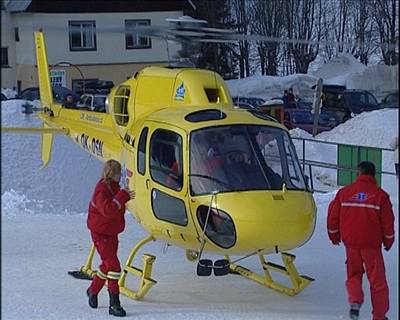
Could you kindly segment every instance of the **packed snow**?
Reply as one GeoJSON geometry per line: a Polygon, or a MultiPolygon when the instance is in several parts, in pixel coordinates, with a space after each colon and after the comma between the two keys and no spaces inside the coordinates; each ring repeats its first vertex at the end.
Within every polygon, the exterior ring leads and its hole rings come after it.
{"type": "MultiPolygon", "coordinates": [[[[86,224],[86,209],[92,190],[101,170],[101,164],[63,136],[56,136],[52,160],[48,168],[40,170],[40,139],[38,135],[2,134],[2,301],[2,318],[7,320],[32,319],[78,319],[82,320],[99,319],[109,319],[106,289],[99,296],[99,310],[89,309],[85,292],[90,282],[72,278],[66,272],[83,266],[90,246],[90,239],[86,224]]],[[[294,298],[286,296],[234,275],[223,277],[199,277],[195,275],[196,265],[186,261],[183,249],[172,247],[166,248],[164,243],[157,241],[145,247],[144,251],[158,256],[153,268],[153,276],[158,282],[150,291],[143,301],[134,301],[122,296],[121,301],[129,317],[146,320],[173,319],[209,320],[214,319],[264,319],[287,320],[348,319],[348,308],[344,283],[345,279],[344,248],[330,245],[326,233],[326,217],[327,207],[337,190],[335,176],[325,169],[314,169],[316,183],[329,192],[313,194],[318,208],[317,224],[313,237],[303,246],[291,252],[297,256],[296,262],[299,272],[315,278],[314,282],[294,298]]],[[[387,147],[398,131],[398,110],[382,110],[360,115],[329,132],[316,136],[318,140],[387,147]],[[383,123],[386,130],[380,129],[383,123]]],[[[390,252],[384,252],[391,305],[389,319],[398,319],[398,239],[390,252]]],[[[33,115],[21,114],[21,101],[11,100],[1,103],[2,126],[40,126],[40,121],[33,115]]],[[[147,235],[127,213],[127,227],[120,237],[119,256],[123,265],[134,244],[147,235]]],[[[306,158],[329,162],[336,162],[336,150],[331,146],[314,143],[306,147],[306,158]]],[[[395,214],[398,220],[398,181],[391,175],[382,185],[390,194],[395,214]]],[[[371,303],[367,297],[359,319],[370,319],[371,303]]],[[[261,272],[257,259],[252,257],[243,260],[243,265],[261,272]]],[[[384,169],[393,173],[393,152],[388,151],[388,159],[384,164],[384,169]]],[[[291,131],[292,137],[310,137],[306,132],[298,129],[291,131]]],[[[294,141],[300,157],[300,141],[294,141]]],[[[364,279],[364,289],[369,296],[368,284],[364,279]]],[[[277,257],[273,255],[272,260],[278,262],[277,257]]],[[[140,256],[137,262],[141,265],[140,256]]]]}

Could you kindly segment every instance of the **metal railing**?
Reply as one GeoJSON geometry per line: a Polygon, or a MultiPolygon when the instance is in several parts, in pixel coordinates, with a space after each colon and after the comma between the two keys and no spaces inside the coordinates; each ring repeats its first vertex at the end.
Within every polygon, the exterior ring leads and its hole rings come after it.
{"type": "MultiPolygon", "coordinates": [[[[326,141],[317,140],[313,139],[296,137],[292,137],[292,140],[298,140],[302,141],[302,157],[303,158],[299,159],[302,165],[303,171],[305,174],[305,167],[308,166],[309,168],[310,176],[311,190],[317,192],[326,192],[326,191],[314,189],[313,186],[312,167],[318,167],[332,169],[337,170],[341,170],[353,172],[357,172],[357,169],[349,167],[344,166],[340,166],[334,163],[330,163],[312,160],[306,160],[306,142],[308,141],[314,143],[324,144],[329,145],[334,145],[337,147],[340,145],[351,147],[369,147],[367,146],[363,146],[346,144],[326,141]]],[[[379,174],[392,175],[396,176],[396,172],[382,171],[377,170],[376,173],[379,174]]],[[[394,149],[373,147],[374,149],[378,149],[382,151],[387,151],[394,152],[394,149]]]]}

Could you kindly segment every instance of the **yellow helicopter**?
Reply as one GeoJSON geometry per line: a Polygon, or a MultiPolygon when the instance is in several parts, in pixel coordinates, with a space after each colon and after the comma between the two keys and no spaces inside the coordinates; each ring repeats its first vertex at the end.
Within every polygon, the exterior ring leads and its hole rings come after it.
{"type": "MultiPolygon", "coordinates": [[[[314,231],[316,219],[316,206],[300,166],[295,149],[287,129],[273,118],[260,112],[235,108],[224,80],[215,72],[193,68],[149,67],[145,68],[126,81],[114,87],[107,98],[107,112],[70,109],[53,101],[44,36],[42,32],[34,32],[41,104],[43,108],[37,113],[43,122],[43,128],[1,128],[7,132],[39,132],[42,136],[42,166],[49,164],[54,133],[65,134],[74,142],[101,161],[116,158],[123,166],[123,184],[136,191],[136,198],[127,203],[127,208],[137,222],[148,232],[148,236],[136,244],[129,254],[119,281],[121,293],[133,299],[141,299],[156,282],[152,277],[152,267],[156,257],[149,254],[143,254],[143,268],[131,264],[139,250],[147,243],[157,240],[185,249],[187,260],[197,263],[198,276],[237,274],[292,297],[303,290],[314,279],[299,274],[294,264],[295,256],[287,252],[306,243],[314,231]],[[264,272],[260,275],[236,263],[249,256],[258,256],[264,272]],[[270,271],[277,271],[289,277],[291,285],[287,286],[273,279],[270,271]],[[130,275],[140,278],[137,290],[126,287],[126,279],[130,275]],[[281,254],[283,266],[267,261],[267,254],[281,254]],[[213,261],[202,256],[207,253],[220,254],[222,259],[213,261]]],[[[92,245],[86,261],[79,272],[72,274],[78,277],[92,277],[96,271],[91,268],[96,248],[92,245]]]]}

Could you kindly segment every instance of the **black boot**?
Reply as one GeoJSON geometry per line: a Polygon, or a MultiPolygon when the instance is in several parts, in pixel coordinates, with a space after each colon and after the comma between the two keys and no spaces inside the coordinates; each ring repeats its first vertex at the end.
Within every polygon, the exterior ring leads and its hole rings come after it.
{"type": "Polygon", "coordinates": [[[123,317],[127,315],[126,314],[125,310],[121,307],[119,298],[119,294],[117,294],[111,293],[109,290],[110,301],[109,314],[112,315],[119,317],[123,317]]]}
{"type": "Polygon", "coordinates": [[[89,299],[88,300],[89,306],[92,308],[97,308],[98,306],[98,299],[97,295],[90,293],[90,289],[87,289],[87,295],[89,299]]]}
{"type": "Polygon", "coordinates": [[[355,320],[357,320],[359,318],[360,304],[356,303],[352,303],[350,307],[350,311],[349,313],[350,319],[355,320]]]}

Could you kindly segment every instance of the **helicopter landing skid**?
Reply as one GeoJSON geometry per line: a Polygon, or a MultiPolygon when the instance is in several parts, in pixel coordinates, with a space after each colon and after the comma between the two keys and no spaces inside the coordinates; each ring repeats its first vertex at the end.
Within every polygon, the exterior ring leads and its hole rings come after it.
{"type": "Polygon", "coordinates": [[[95,270],[92,270],[92,266],[93,258],[95,251],[95,247],[92,243],[89,253],[88,257],[85,263],[80,269],[80,270],[73,271],[69,271],[68,274],[75,278],[79,279],[90,280],[95,276],[96,272],[95,270]]]}
{"type": "Polygon", "coordinates": [[[270,288],[287,295],[294,296],[300,292],[314,280],[314,279],[304,275],[299,275],[297,270],[294,264],[295,256],[288,253],[281,253],[281,257],[284,264],[283,266],[270,262],[266,261],[263,255],[259,255],[260,261],[264,271],[264,276],[257,274],[246,268],[230,262],[230,272],[236,274],[237,274],[254,281],[262,285],[270,288]],[[288,276],[291,282],[292,286],[291,288],[273,280],[270,273],[271,270],[282,273],[288,276]]]}
{"type": "Polygon", "coordinates": [[[155,261],[156,257],[149,254],[143,254],[143,259],[144,265],[142,270],[131,265],[131,264],[135,256],[141,247],[147,243],[155,240],[153,236],[150,235],[139,242],[135,246],[131,251],[128,258],[123,271],[119,280],[119,288],[120,292],[126,296],[135,300],[139,300],[143,298],[153,285],[157,283],[156,281],[151,278],[152,269],[152,265],[155,261]],[[127,274],[129,273],[140,278],[139,289],[136,291],[130,289],[126,287],[125,283],[127,274]]]}

